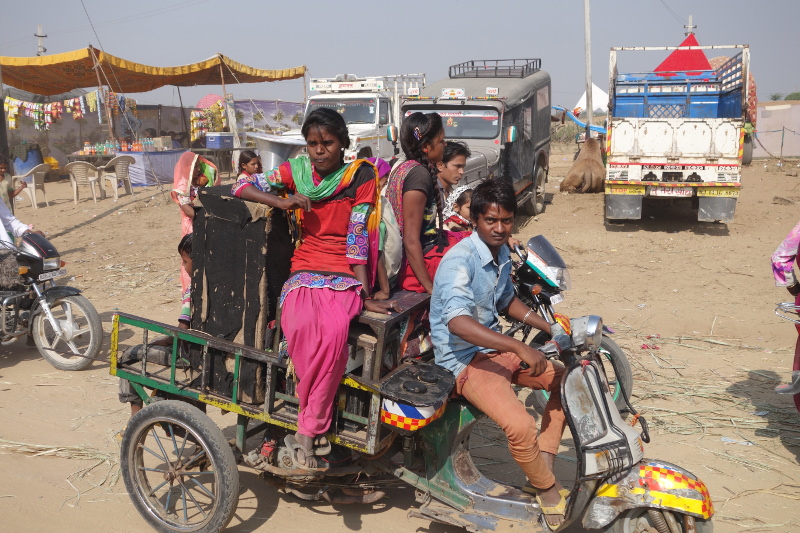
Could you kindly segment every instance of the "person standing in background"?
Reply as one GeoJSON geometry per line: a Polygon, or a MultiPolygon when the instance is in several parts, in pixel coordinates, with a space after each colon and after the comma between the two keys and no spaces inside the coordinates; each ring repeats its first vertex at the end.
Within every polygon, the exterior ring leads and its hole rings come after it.
{"type": "MultiPolygon", "coordinates": [[[[800,223],[799,221],[772,255],[772,268],[776,286],[785,287],[794,298],[795,307],[800,307],[800,285],[794,272],[794,265],[797,261],[798,249],[800,245],[800,223]]],[[[796,408],[800,411],[800,324],[796,323],[795,327],[798,332],[798,338],[796,344],[792,372],[792,383],[787,385],[780,385],[774,389],[778,394],[792,394],[796,408]]]]}

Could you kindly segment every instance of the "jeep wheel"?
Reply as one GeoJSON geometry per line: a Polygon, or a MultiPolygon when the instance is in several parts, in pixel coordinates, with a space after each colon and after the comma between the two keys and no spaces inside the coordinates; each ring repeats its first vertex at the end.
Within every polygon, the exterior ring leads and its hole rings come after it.
{"type": "Polygon", "coordinates": [[[532,193],[524,205],[521,206],[520,213],[526,216],[536,216],[540,214],[544,211],[545,197],[545,174],[544,170],[541,166],[537,166],[534,175],[534,182],[532,185],[532,193]]]}

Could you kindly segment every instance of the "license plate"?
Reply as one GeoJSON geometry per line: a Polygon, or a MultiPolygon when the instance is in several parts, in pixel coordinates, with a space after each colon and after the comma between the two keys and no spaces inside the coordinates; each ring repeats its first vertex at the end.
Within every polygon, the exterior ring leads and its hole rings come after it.
{"type": "Polygon", "coordinates": [[[626,185],[606,184],[605,189],[605,194],[630,195],[645,195],[645,186],[641,185],[626,185]]]}
{"type": "Polygon", "coordinates": [[[669,197],[692,197],[692,189],[687,187],[675,187],[655,186],[651,186],[650,191],[650,196],[669,197]]]}
{"type": "Polygon", "coordinates": [[[561,294],[556,294],[550,297],[550,301],[551,305],[555,305],[562,302],[564,300],[564,296],[561,294]]]}
{"type": "Polygon", "coordinates": [[[60,277],[65,276],[67,272],[65,268],[63,268],[58,270],[44,273],[39,275],[38,280],[40,281],[44,281],[60,277]]]}
{"type": "Polygon", "coordinates": [[[738,197],[740,192],[738,188],[730,187],[702,187],[698,189],[698,196],[705,197],[738,197]]]}

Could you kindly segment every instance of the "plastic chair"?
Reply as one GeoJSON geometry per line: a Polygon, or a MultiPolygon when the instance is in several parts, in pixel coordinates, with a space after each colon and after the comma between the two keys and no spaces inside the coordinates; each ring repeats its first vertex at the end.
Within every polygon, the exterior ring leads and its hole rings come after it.
{"type": "Polygon", "coordinates": [[[12,187],[16,188],[21,181],[26,181],[29,185],[24,189],[28,196],[34,209],[38,209],[37,191],[41,191],[45,202],[45,206],[49,206],[46,196],[44,181],[46,175],[52,169],[49,164],[44,163],[36,166],[31,169],[25,174],[12,176],[12,187]]]}
{"type": "Polygon", "coordinates": [[[115,202],[118,198],[118,189],[121,183],[126,193],[133,195],[133,192],[129,174],[129,166],[135,162],[134,158],[130,156],[117,156],[109,161],[105,166],[98,167],[98,172],[103,177],[101,181],[104,189],[105,184],[109,184],[112,186],[115,202]]]}
{"type": "MultiPolygon", "coordinates": [[[[91,164],[83,161],[75,161],[66,165],[64,168],[69,173],[72,186],[74,203],[77,204],[79,196],[78,186],[87,186],[91,189],[93,198],[95,203],[97,202],[97,194],[96,187],[99,185],[98,168],[91,164]]],[[[101,198],[105,198],[104,188],[100,185],[99,190],[101,198]]]]}

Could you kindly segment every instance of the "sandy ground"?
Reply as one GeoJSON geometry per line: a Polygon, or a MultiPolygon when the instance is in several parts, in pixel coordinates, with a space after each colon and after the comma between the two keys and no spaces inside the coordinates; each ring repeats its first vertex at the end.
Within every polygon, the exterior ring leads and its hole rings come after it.
{"type": "MultiPolygon", "coordinates": [[[[774,303],[789,300],[788,292],[773,285],[768,257],[798,219],[799,181],[774,164],[759,162],[744,170],[744,187],[734,223],[727,225],[699,223],[688,209],[663,203],[647,207],[642,221],[604,225],[602,195],[560,195],[556,186],[571,164],[572,146],[555,146],[549,188],[553,199],[542,216],[522,223],[517,235],[524,239],[542,233],[558,247],[571,269],[573,288],[559,309],[569,315],[600,314],[617,332],[615,338],[628,354],[634,371],[634,402],[649,421],[654,442],[646,446],[646,455],[682,465],[700,476],[709,486],[716,509],[716,533],[747,531],[794,532],[800,525],[799,498],[800,418],[789,398],[772,394],[773,386],[788,379],[796,334],[793,325],[773,315],[774,303]]],[[[5,531],[121,532],[150,530],[131,504],[118,473],[118,445],[113,436],[125,424],[129,410],[116,400],[116,385],[105,362],[96,362],[86,371],[69,373],[54,369],[23,341],[0,349],[0,513],[5,531]],[[92,453],[89,459],[57,457],[54,450],[72,446],[92,453]],[[50,446],[50,453],[31,457],[16,443],[50,446]]],[[[75,206],[68,182],[46,184],[51,206],[33,211],[27,200],[19,201],[18,218],[45,231],[67,262],[68,276],[59,282],[81,288],[100,313],[107,333],[102,356],[107,356],[111,315],[116,309],[172,324],[179,313],[178,257],[175,250],[180,236],[178,210],[158,188],[137,189],[135,195],[95,202],[85,196],[75,206]]],[[[411,488],[395,489],[377,505],[355,506],[304,503],[269,486],[248,469],[241,466],[242,491],[239,507],[228,531],[385,531],[455,532],[459,529],[405,517],[415,504],[411,488]]],[[[557,461],[559,478],[570,484],[572,445],[568,432],[563,441],[563,459],[557,461]]],[[[236,419],[212,414],[229,436],[236,419]]],[[[519,479],[513,467],[493,465],[497,475],[519,479]]]]}

